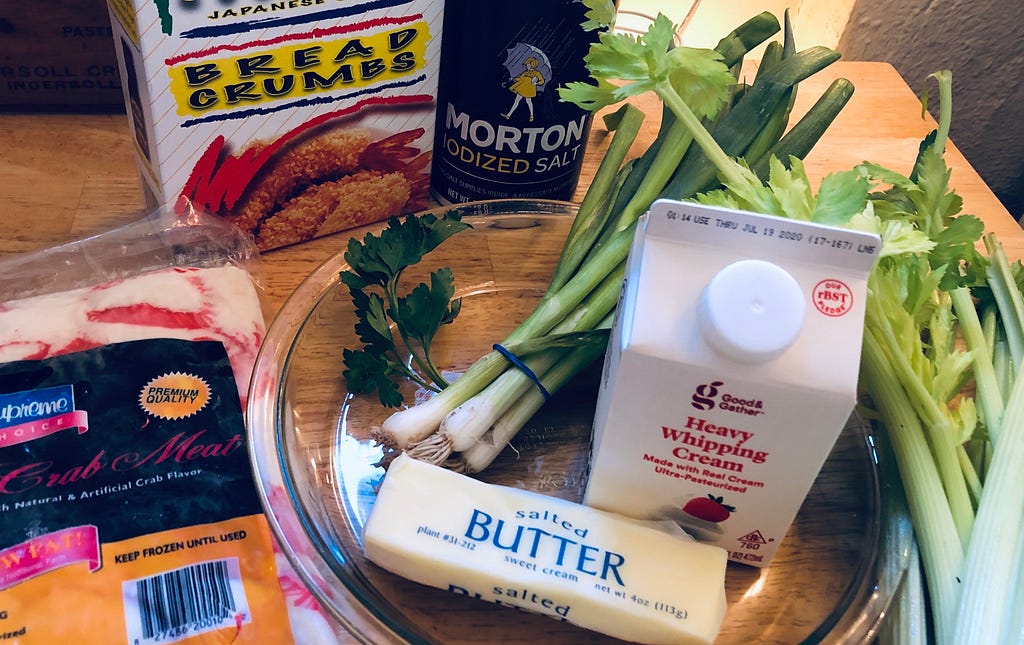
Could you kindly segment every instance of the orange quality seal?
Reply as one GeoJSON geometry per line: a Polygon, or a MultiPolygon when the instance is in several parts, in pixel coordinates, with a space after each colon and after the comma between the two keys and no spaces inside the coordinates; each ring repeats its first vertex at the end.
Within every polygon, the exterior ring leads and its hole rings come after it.
{"type": "Polygon", "coordinates": [[[192,416],[205,407],[210,398],[209,385],[200,377],[179,372],[173,372],[156,377],[144,386],[139,396],[140,405],[147,413],[155,417],[172,420],[192,416]]]}

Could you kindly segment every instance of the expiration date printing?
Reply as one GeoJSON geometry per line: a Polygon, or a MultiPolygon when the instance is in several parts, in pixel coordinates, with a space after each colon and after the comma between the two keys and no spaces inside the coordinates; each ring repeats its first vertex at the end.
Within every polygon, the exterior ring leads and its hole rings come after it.
{"type": "MultiPolygon", "coordinates": [[[[855,251],[862,254],[874,254],[876,250],[876,244],[857,243],[856,247],[851,240],[840,237],[834,237],[818,233],[806,234],[796,231],[765,226],[760,231],[761,235],[778,239],[804,243],[813,246],[823,246],[842,251],[855,251]]],[[[748,224],[743,227],[744,232],[758,233],[756,225],[748,224]]]]}
{"type": "Polygon", "coordinates": [[[699,225],[731,230],[735,230],[739,232],[795,242],[802,242],[812,246],[823,246],[842,251],[849,251],[854,250],[858,253],[875,254],[877,245],[860,243],[855,246],[851,240],[840,237],[834,237],[818,233],[808,234],[790,229],[771,226],[764,226],[750,222],[742,223],[727,218],[676,211],[669,211],[666,215],[667,219],[699,225]]]}

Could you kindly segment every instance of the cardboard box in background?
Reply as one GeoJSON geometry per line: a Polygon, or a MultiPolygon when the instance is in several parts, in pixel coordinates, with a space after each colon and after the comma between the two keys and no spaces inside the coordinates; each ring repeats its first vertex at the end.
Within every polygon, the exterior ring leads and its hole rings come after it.
{"type": "Polygon", "coordinates": [[[268,250],[422,209],[429,204],[429,171],[435,113],[443,0],[290,0],[283,2],[228,3],[217,0],[107,0],[138,161],[151,206],[174,202],[185,195],[197,206],[223,216],[253,235],[260,250],[268,250]]]}
{"type": "Polygon", "coordinates": [[[43,4],[21,0],[0,0],[0,111],[81,111],[124,112],[124,101],[106,5],[103,0],[62,0],[43,4]]]}

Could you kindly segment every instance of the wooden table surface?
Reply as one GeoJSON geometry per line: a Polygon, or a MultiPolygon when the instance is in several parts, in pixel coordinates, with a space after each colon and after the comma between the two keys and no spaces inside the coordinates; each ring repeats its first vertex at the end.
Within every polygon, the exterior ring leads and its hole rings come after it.
{"type": "MultiPolygon", "coordinates": [[[[43,248],[129,222],[143,214],[143,203],[125,115],[25,114],[0,114],[0,255],[43,248]]],[[[908,172],[922,137],[935,126],[930,116],[922,120],[918,97],[892,66],[884,63],[839,62],[801,84],[795,114],[802,113],[836,75],[850,79],[856,87],[854,97],[805,163],[813,182],[830,171],[846,169],[866,159],[896,170],[908,172]]],[[[964,200],[964,211],[983,217],[989,230],[997,232],[1011,257],[1024,256],[1024,233],[954,145],[946,156],[952,168],[952,184],[964,200]]],[[[266,293],[270,311],[275,311],[305,275],[344,246],[345,233],[262,254],[266,275],[266,293]]],[[[582,195],[602,155],[608,136],[599,120],[592,131],[578,194],[582,195]]],[[[649,94],[637,101],[650,115],[635,146],[637,152],[654,137],[659,119],[654,96],[649,94]]]]}
{"type": "MultiPolygon", "coordinates": [[[[44,248],[127,223],[143,215],[143,204],[125,115],[0,114],[0,256],[44,248]]],[[[840,62],[802,84],[795,112],[801,114],[835,76],[845,76],[856,85],[855,96],[805,163],[813,182],[832,171],[848,169],[860,161],[871,160],[898,171],[909,172],[920,141],[935,125],[930,117],[922,118],[919,99],[891,65],[880,63],[840,62]]],[[[343,233],[263,254],[264,286],[269,313],[273,313],[309,272],[343,248],[348,235],[343,233]]],[[[951,182],[964,201],[964,211],[983,218],[989,231],[997,232],[1011,258],[1024,257],[1024,232],[957,149],[951,145],[946,157],[952,168],[951,182]]],[[[593,129],[578,196],[586,189],[607,143],[608,134],[599,120],[593,129]]],[[[655,135],[660,111],[651,95],[637,101],[650,115],[635,148],[638,153],[655,135]]],[[[917,87],[922,79],[911,79],[917,87]]]]}

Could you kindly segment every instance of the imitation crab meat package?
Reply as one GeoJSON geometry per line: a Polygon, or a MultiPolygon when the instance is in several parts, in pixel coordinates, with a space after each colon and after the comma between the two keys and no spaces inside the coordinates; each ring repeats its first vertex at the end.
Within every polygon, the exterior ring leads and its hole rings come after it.
{"type": "Polygon", "coordinates": [[[329,641],[332,633],[319,607],[297,583],[276,551],[252,477],[242,412],[252,366],[265,330],[251,241],[231,225],[186,207],[178,215],[165,208],[133,224],[84,240],[0,262],[0,639],[23,643],[191,643],[284,643],[329,641]]]}

